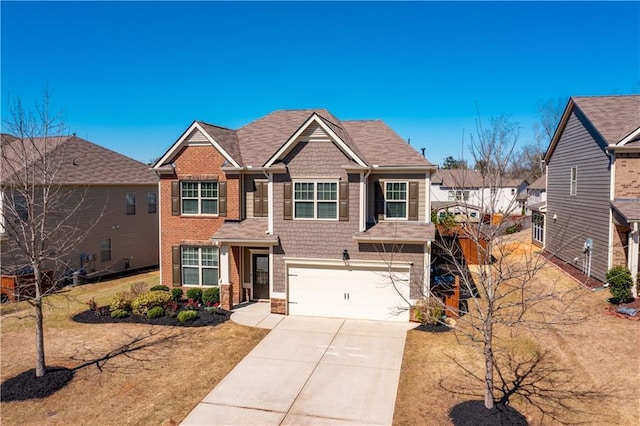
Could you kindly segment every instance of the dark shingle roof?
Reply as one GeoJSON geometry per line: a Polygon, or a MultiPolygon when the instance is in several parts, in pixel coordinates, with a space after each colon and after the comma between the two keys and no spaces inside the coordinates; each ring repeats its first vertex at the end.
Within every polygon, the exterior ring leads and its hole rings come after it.
{"type": "Polygon", "coordinates": [[[611,205],[629,222],[633,222],[640,221],[640,199],[616,199],[613,201],[611,201],[611,205]]]}
{"type": "Polygon", "coordinates": [[[433,223],[411,222],[402,222],[384,221],[376,224],[372,227],[364,232],[358,232],[352,237],[356,240],[363,243],[370,242],[396,242],[415,243],[419,244],[434,240],[435,236],[435,226],[433,223]]]}
{"type": "Polygon", "coordinates": [[[278,236],[271,235],[267,233],[268,227],[268,218],[248,218],[239,222],[233,221],[226,221],[215,233],[211,238],[215,241],[224,242],[240,243],[244,242],[251,243],[278,244],[278,236]]]}
{"type": "Polygon", "coordinates": [[[480,171],[473,169],[439,169],[432,177],[432,184],[438,184],[444,187],[477,188],[483,187],[483,179],[480,171]]]}
{"type": "Polygon", "coordinates": [[[625,96],[609,96],[575,97],[572,98],[575,104],[586,116],[610,145],[615,144],[619,142],[631,133],[640,127],[640,95],[629,95],[625,96]]]}
{"type": "Polygon", "coordinates": [[[266,163],[314,113],[349,147],[354,154],[370,166],[374,164],[381,166],[433,166],[420,155],[381,120],[340,121],[327,110],[321,109],[277,110],[234,131],[202,122],[198,122],[214,140],[216,140],[229,155],[240,164],[261,167],[266,163]]]}
{"type": "Polygon", "coordinates": [[[47,138],[37,138],[26,140],[16,138],[8,143],[2,143],[2,179],[5,183],[26,167],[33,167],[43,155],[60,166],[55,175],[54,184],[155,184],[159,181],[157,175],[145,164],[75,136],[59,136],[47,138]]]}
{"type": "Polygon", "coordinates": [[[238,141],[237,134],[234,130],[229,129],[199,121],[198,123],[209,135],[212,138],[236,161],[242,166],[242,158],[238,141]]]}
{"type": "Polygon", "coordinates": [[[538,190],[545,190],[546,188],[546,174],[545,176],[544,174],[535,181],[528,187],[529,189],[538,190]]]}

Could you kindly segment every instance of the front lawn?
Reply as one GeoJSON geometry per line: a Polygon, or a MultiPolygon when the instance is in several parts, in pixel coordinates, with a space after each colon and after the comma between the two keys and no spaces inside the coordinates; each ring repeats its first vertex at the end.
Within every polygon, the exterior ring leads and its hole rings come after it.
{"type": "MultiPolygon", "coordinates": [[[[70,317],[87,309],[86,302],[93,298],[100,306],[107,305],[115,293],[126,291],[136,282],[144,282],[148,288],[158,283],[158,272],[154,272],[101,283],[84,285],[58,295],[49,297],[51,307],[45,308],[45,341],[47,365],[75,369],[73,379],[66,386],[46,398],[24,401],[2,402],[0,406],[2,425],[41,425],[100,424],[104,425],[143,424],[172,425],[180,423],[189,412],[266,334],[268,330],[245,327],[229,321],[213,326],[195,327],[173,327],[143,324],[85,324],[72,321],[70,317]]],[[[17,304],[4,305],[0,308],[1,342],[1,378],[3,382],[35,367],[35,337],[33,319],[25,316],[31,312],[25,301],[17,304]]]]}
{"type": "MultiPolygon", "coordinates": [[[[529,388],[529,395],[512,397],[510,406],[523,416],[526,422],[531,425],[560,423],[550,417],[550,413],[560,414],[560,421],[571,423],[637,425],[640,418],[640,391],[638,387],[640,372],[640,322],[609,316],[604,313],[610,293],[606,291],[586,292],[576,303],[587,319],[575,325],[563,327],[560,331],[545,329],[514,334],[503,332],[497,336],[497,344],[530,360],[547,351],[541,362],[532,368],[524,365],[520,367],[520,378],[526,381],[536,379],[538,388],[529,388]],[[524,373],[530,370],[530,374],[523,379],[524,373]]],[[[394,416],[394,425],[454,424],[449,414],[452,407],[467,401],[483,399],[482,383],[472,380],[456,362],[462,365],[479,377],[483,376],[482,346],[473,347],[466,338],[453,332],[435,333],[413,330],[408,332],[394,416]]],[[[557,282],[566,288],[577,286],[576,282],[554,267],[547,265],[536,278],[540,283],[557,282]]]]}

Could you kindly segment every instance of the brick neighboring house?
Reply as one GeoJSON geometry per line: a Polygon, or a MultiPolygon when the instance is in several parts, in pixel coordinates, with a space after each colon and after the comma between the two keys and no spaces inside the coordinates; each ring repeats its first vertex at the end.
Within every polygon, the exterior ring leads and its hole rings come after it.
{"type": "Polygon", "coordinates": [[[199,121],[194,121],[153,167],[160,176],[161,248],[161,283],[176,286],[220,286],[221,305],[226,308],[251,300],[269,300],[273,313],[353,318],[408,321],[409,315],[407,300],[417,300],[429,284],[430,252],[435,230],[430,221],[429,179],[436,167],[426,160],[384,123],[378,120],[340,121],[325,109],[276,111],[234,131],[199,121]]]}
{"type": "Polygon", "coordinates": [[[587,275],[604,282],[607,270],[616,265],[628,266],[635,280],[638,276],[639,253],[640,191],[640,95],[635,95],[619,96],[571,97],[569,101],[545,156],[547,181],[547,194],[544,244],[545,250],[563,261],[574,265],[587,275]]]}
{"type": "Polygon", "coordinates": [[[55,218],[68,208],[79,207],[67,225],[73,224],[72,229],[63,229],[63,235],[47,234],[55,242],[72,234],[88,234],[54,265],[50,264],[44,265],[54,270],[54,275],[81,270],[89,276],[97,276],[141,268],[156,267],[158,263],[158,228],[157,199],[158,177],[147,165],[75,136],[56,136],[24,140],[12,135],[2,133],[2,191],[0,198],[0,244],[2,273],[11,275],[18,270],[27,271],[29,263],[15,245],[15,228],[21,225],[14,214],[29,215],[25,197],[14,191],[16,176],[24,176],[24,169],[28,170],[31,177],[36,176],[41,167],[42,158],[60,168],[55,171],[51,187],[62,194],[56,200],[64,200],[64,205],[50,211],[48,223],[56,225],[55,218]]]}

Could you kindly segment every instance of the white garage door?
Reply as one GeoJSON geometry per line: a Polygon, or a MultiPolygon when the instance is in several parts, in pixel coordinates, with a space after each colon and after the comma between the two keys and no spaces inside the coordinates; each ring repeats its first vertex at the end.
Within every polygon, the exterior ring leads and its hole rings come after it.
{"type": "Polygon", "coordinates": [[[408,300],[409,296],[409,270],[393,272],[393,283],[387,270],[381,269],[377,270],[340,267],[320,267],[288,266],[289,286],[289,315],[295,315],[397,321],[409,321],[409,313],[405,302],[399,292],[408,300]]]}

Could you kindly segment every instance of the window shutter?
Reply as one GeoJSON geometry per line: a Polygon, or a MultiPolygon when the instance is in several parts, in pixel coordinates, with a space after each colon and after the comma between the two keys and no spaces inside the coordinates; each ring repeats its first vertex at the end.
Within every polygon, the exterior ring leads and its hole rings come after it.
{"type": "Polygon", "coordinates": [[[268,214],[268,194],[267,183],[263,182],[255,182],[254,202],[254,217],[266,217],[268,214]]]}
{"type": "Polygon", "coordinates": [[[261,200],[262,204],[261,212],[263,217],[267,217],[269,212],[268,201],[268,183],[266,182],[261,182],[260,184],[262,188],[262,196],[261,200]]]}
{"type": "Polygon", "coordinates": [[[409,191],[408,214],[408,220],[417,221],[418,219],[418,210],[419,188],[419,182],[409,182],[409,191]]]}
{"type": "Polygon", "coordinates": [[[284,205],[284,209],[283,220],[292,220],[292,182],[285,182],[283,187],[284,191],[283,199],[284,205]]]}
{"type": "Polygon", "coordinates": [[[381,220],[384,216],[384,193],[382,189],[382,182],[378,181],[374,181],[375,197],[375,220],[381,220]]]}
{"type": "Polygon", "coordinates": [[[173,287],[177,287],[181,286],[181,255],[180,246],[172,246],[172,277],[173,287]]]}
{"type": "Polygon", "coordinates": [[[218,182],[218,216],[227,216],[227,195],[226,186],[227,188],[226,182],[218,182]]]}
{"type": "Polygon", "coordinates": [[[180,216],[180,182],[174,179],[171,183],[171,206],[172,216],[180,216]]]}
{"type": "Polygon", "coordinates": [[[341,181],[339,184],[339,221],[349,221],[349,185],[348,181],[341,181]]]}

